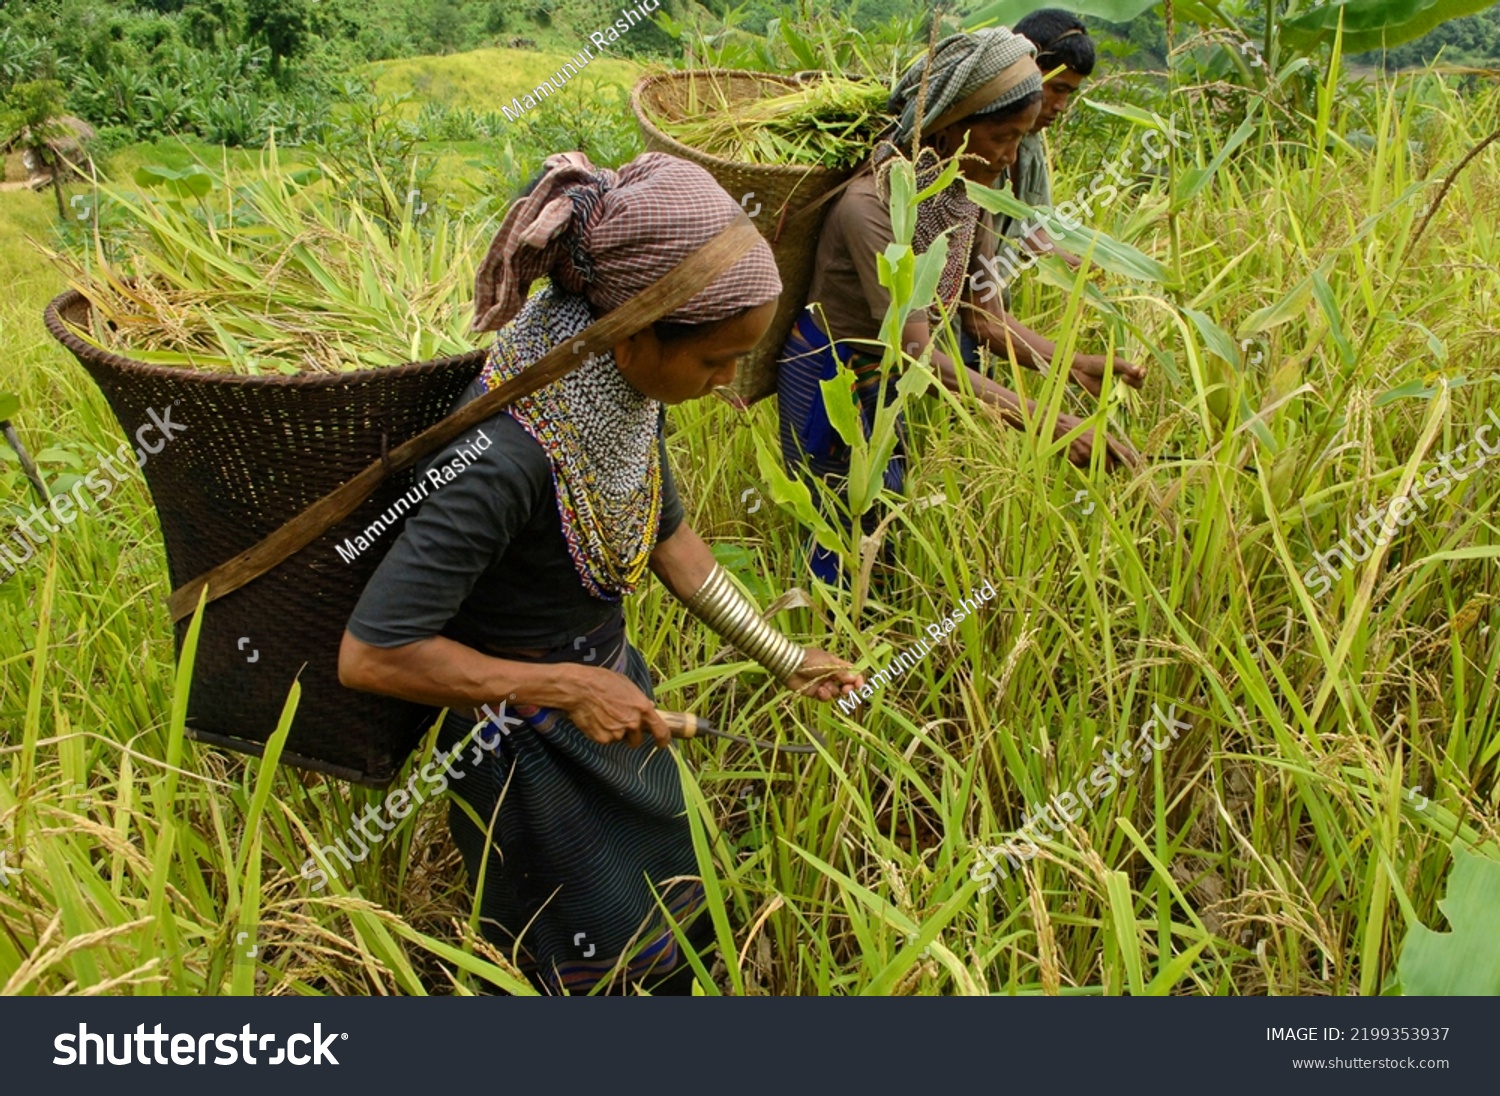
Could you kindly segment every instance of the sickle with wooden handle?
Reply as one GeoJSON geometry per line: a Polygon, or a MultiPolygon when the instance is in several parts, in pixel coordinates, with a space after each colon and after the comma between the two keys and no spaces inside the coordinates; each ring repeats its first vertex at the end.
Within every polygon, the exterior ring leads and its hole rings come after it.
{"type": "MultiPolygon", "coordinates": [[[[778,744],[721,731],[707,721],[693,714],[663,710],[659,710],[659,714],[667,724],[674,738],[690,739],[704,734],[775,752],[810,754],[817,752],[818,746],[810,744],[778,744]]],[[[819,744],[826,746],[824,739],[815,732],[810,732],[819,744]]]]}

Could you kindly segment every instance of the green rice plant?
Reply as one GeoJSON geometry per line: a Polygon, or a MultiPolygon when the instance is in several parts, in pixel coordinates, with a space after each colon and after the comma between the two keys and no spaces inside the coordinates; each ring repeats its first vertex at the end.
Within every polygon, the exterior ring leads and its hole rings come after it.
{"type": "MultiPolygon", "coordinates": [[[[695,530],[754,566],[787,632],[876,670],[909,648],[983,581],[998,592],[852,715],[790,696],[720,646],[657,584],[626,603],[629,633],[654,670],[658,702],[762,739],[828,742],[818,755],[774,755],[700,738],[679,747],[720,954],[701,969],[705,992],[770,994],[1338,994],[1391,992],[1430,963],[1409,934],[1470,903],[1474,859],[1500,860],[1500,683],[1499,468],[1479,467],[1316,597],[1304,573],[1371,506],[1420,481],[1497,409],[1494,301],[1500,297],[1500,149],[1453,169],[1500,121],[1500,92],[1466,93],[1428,72],[1329,100],[1325,143],[1246,141],[1193,196],[1155,180],[1100,212],[1089,226],[1180,273],[1170,294],[1105,271],[1079,277],[1042,264],[1016,287],[1015,313],[1068,346],[1089,338],[1150,364],[1148,381],[1102,411],[1147,458],[1136,472],[1109,478],[1062,463],[1049,434],[1003,430],[961,398],[912,399],[907,500],[892,529],[899,581],[864,613],[803,574],[796,517],[742,501],[747,487],[770,493],[758,456],[779,459],[773,402],[743,414],[700,401],[671,409],[667,447],[695,530]],[[1138,735],[1156,704],[1190,726],[1102,797],[1054,815],[1036,854],[987,882],[983,856],[1138,735]]],[[[163,605],[168,580],[150,497],[131,479],[0,588],[0,847],[24,873],[0,893],[0,987],[15,993],[461,993],[521,987],[470,925],[474,909],[437,800],[417,810],[355,871],[317,891],[300,869],[375,793],[211,750],[180,735],[182,678],[163,605]]],[[[51,198],[0,194],[0,389],[20,396],[16,424],[33,450],[112,451],[122,439],[102,396],[38,320],[61,280],[18,240],[47,234],[51,198]]],[[[1202,99],[1182,95],[1183,166],[1207,167],[1231,131],[1202,99]]],[[[1087,183],[1114,132],[1101,129],[1098,146],[1061,147],[1053,186],[1061,199],[1087,183]]],[[[1012,373],[1009,384],[1047,408],[1097,411],[1052,374],[1012,373]]],[[[1449,943],[1491,957],[1466,915],[1449,943]]],[[[30,485],[7,463],[0,484],[17,503],[30,485]]]]}

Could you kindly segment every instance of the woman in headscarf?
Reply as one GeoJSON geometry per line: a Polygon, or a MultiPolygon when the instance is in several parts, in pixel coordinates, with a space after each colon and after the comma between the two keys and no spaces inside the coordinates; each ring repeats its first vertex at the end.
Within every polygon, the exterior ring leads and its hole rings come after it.
{"type": "MultiPolygon", "coordinates": [[[[792,689],[827,702],[864,682],[847,664],[816,649],[803,650],[769,626],[730,582],[683,515],[663,442],[664,405],[700,398],[732,380],[738,357],[753,347],[769,325],[781,287],[769,247],[760,242],[680,308],[496,415],[427,466],[448,468],[376,570],[349,621],[340,654],[340,680],[353,687],[449,708],[437,741],[446,755],[491,717],[471,755],[447,770],[479,823],[452,803],[449,826],[475,884],[483,876],[481,907],[486,935],[547,991],[589,991],[606,975],[664,993],[689,993],[692,974],[656,902],[685,924],[703,901],[678,772],[668,749],[633,750],[645,740],[667,748],[671,731],[653,705],[647,664],[625,635],[622,601],[651,571],[697,616],[792,689]]],[[[745,213],[700,167],[660,154],[646,153],[617,171],[595,169],[579,152],[551,156],[541,177],[508,213],[476,278],[476,329],[500,330],[485,367],[458,404],[496,387],[659,280],[745,213]],[[544,275],[550,283],[527,299],[529,286],[544,275]]],[[[708,942],[706,917],[687,930],[695,948],[708,942]]]]}
{"type": "MultiPolygon", "coordinates": [[[[992,222],[966,195],[965,179],[991,187],[1015,160],[1018,144],[1036,121],[1043,97],[1033,44],[1003,28],[947,36],[910,68],[893,88],[887,110],[899,118],[893,144],[883,142],[876,153],[874,171],[857,177],[830,207],[818,244],[808,310],[798,319],[777,367],[781,447],[789,471],[807,481],[820,505],[838,519],[849,471],[849,451],[829,423],[818,382],[836,376],[835,355],[852,369],[868,430],[881,400],[879,331],[891,297],[879,281],[877,258],[894,239],[886,177],[896,158],[908,150],[916,166],[918,187],[926,187],[963,145],[959,180],[919,205],[911,244],[922,255],[942,231],[949,230],[947,259],[936,292],[949,314],[956,314],[970,276],[996,246],[992,222]]],[[[959,393],[965,381],[978,398],[999,410],[1007,425],[1023,426],[1019,396],[933,347],[931,361],[943,386],[959,393]]],[[[1053,351],[1050,342],[1005,337],[1015,324],[965,321],[965,328],[1002,357],[1014,356],[1021,366],[1045,369],[1053,351]]],[[[912,313],[902,333],[903,347],[915,358],[932,342],[937,308],[912,313]]],[[[812,553],[812,572],[827,582],[838,581],[841,568],[836,556],[815,544],[812,553]]],[[[1087,466],[1097,438],[1087,429],[1069,444],[1069,460],[1087,466]]],[[[885,471],[885,486],[898,493],[904,488],[904,439],[885,471]]],[[[1104,438],[1106,466],[1135,458],[1126,445],[1104,438]]],[[[1055,429],[1060,437],[1080,427],[1078,417],[1060,414],[1055,429]]],[[[1128,383],[1140,383],[1136,367],[1117,361],[1117,371],[1128,383]]],[[[879,517],[873,510],[865,515],[865,532],[872,532],[879,517]]],[[[1087,370],[1074,365],[1074,376],[1087,383],[1087,370]]]]}

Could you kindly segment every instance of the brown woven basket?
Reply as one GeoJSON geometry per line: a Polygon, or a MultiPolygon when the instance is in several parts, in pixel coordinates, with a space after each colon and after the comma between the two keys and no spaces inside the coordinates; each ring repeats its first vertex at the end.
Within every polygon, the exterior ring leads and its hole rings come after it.
{"type": "Polygon", "coordinates": [[[805,213],[806,209],[853,174],[854,170],[742,163],[711,155],[682,144],[659,129],[655,121],[684,119],[734,103],[784,94],[800,86],[797,79],[766,73],[726,70],[692,70],[654,74],[643,78],[632,91],[631,101],[647,150],[667,153],[702,166],[748,212],[772,248],[784,288],[773,322],[761,342],[742,359],[732,391],[742,407],[775,393],[777,358],[805,303],[813,272],[816,247],[827,204],[805,213]]]}
{"type": "MultiPolygon", "coordinates": [[[[90,330],[90,304],[72,290],[51,301],[45,312],[46,329],[75,356],[101,389],[128,438],[171,403],[171,420],[187,428],[145,461],[143,471],[161,523],[172,587],[180,586],[251,546],[390,450],[441,419],[483,366],[485,351],[395,367],[329,375],[247,377],[149,365],[97,349],[78,338],[70,326],[90,330]]],[[[370,575],[400,531],[390,527],[373,546],[346,564],[333,547],[363,529],[414,484],[414,471],[391,475],[354,513],[257,580],[207,605],[197,649],[188,713],[188,733],[212,745],[258,755],[275,727],[294,679],[303,690],[282,761],[376,787],[389,783],[438,713],[425,706],[344,688],[337,679],[337,654],[345,625],[370,575]]],[[[174,627],[179,654],[191,619],[174,627]]]]}

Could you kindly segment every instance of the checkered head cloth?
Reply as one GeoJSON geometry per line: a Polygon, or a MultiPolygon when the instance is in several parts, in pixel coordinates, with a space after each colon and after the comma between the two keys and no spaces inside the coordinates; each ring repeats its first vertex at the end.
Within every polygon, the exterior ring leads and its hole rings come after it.
{"type": "MultiPolygon", "coordinates": [[[[649,287],[745,213],[702,167],[662,153],[646,152],[616,171],[595,168],[581,152],[551,155],[533,192],[512,204],[476,275],[474,331],[499,330],[520,311],[532,283],[545,275],[567,292],[583,295],[600,314],[613,310],[649,287]]],[[[737,263],[664,320],[685,325],[719,321],[778,298],[782,288],[772,251],[761,239],[737,263]]]]}
{"type": "Polygon", "coordinates": [[[974,32],[949,35],[913,63],[893,88],[887,110],[899,117],[896,145],[907,149],[917,126],[916,111],[924,75],[927,86],[921,130],[924,136],[965,117],[996,110],[1041,89],[1040,73],[1034,62],[1036,48],[1029,40],[1000,26],[974,32]]]}

